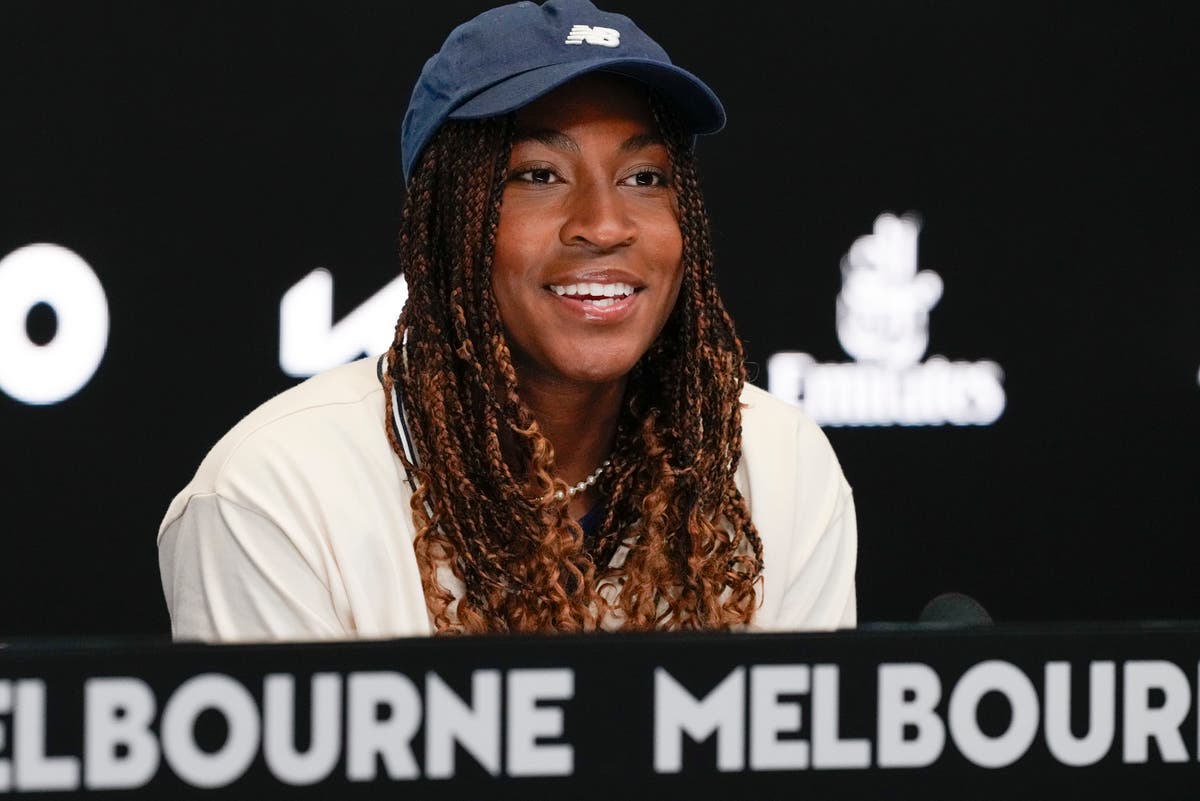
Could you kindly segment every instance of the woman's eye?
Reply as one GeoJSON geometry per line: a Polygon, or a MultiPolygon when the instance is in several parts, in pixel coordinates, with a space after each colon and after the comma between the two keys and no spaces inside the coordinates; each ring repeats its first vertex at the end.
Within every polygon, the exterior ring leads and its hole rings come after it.
{"type": "Polygon", "coordinates": [[[553,171],[547,168],[535,168],[518,172],[513,175],[513,178],[520,181],[537,184],[549,184],[557,182],[559,178],[553,171]]]}
{"type": "Polygon", "coordinates": [[[657,170],[641,170],[630,176],[623,181],[623,184],[640,187],[651,187],[666,186],[666,178],[665,174],[657,170]]]}

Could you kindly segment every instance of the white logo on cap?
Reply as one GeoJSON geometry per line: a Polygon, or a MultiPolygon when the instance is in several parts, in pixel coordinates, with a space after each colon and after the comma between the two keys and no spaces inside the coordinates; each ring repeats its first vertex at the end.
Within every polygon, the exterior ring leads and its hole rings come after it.
{"type": "Polygon", "coordinates": [[[584,43],[608,47],[617,47],[619,44],[620,32],[614,29],[605,27],[594,27],[586,25],[574,25],[564,43],[568,45],[578,45],[584,43]]]}

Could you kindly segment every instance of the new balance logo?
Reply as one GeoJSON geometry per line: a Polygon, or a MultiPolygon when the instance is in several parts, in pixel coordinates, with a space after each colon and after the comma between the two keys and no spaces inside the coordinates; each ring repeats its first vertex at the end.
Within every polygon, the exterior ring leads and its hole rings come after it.
{"type": "Polygon", "coordinates": [[[617,47],[619,44],[620,32],[614,29],[603,27],[594,27],[586,25],[574,25],[564,43],[568,45],[578,45],[584,43],[608,47],[617,47]]]}

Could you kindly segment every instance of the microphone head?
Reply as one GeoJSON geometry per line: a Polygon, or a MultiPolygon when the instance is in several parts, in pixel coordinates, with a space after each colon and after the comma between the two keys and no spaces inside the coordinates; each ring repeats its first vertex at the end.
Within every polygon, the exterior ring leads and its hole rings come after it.
{"type": "Polygon", "coordinates": [[[918,624],[932,624],[942,627],[960,627],[989,626],[993,624],[992,618],[977,600],[960,593],[951,592],[938,595],[926,604],[918,618],[918,624]]]}

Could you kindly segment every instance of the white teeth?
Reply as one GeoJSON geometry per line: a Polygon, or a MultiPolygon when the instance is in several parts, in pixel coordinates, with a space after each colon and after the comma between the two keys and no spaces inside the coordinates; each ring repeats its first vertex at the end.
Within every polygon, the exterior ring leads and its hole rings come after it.
{"type": "Polygon", "coordinates": [[[606,307],[613,305],[616,301],[616,299],[611,297],[601,300],[593,301],[592,305],[599,308],[606,307]]]}
{"type": "Polygon", "coordinates": [[[549,285],[550,289],[560,296],[577,296],[581,295],[599,298],[623,298],[636,292],[633,286],[625,283],[614,283],[604,284],[587,282],[571,285],[549,285]]]}

